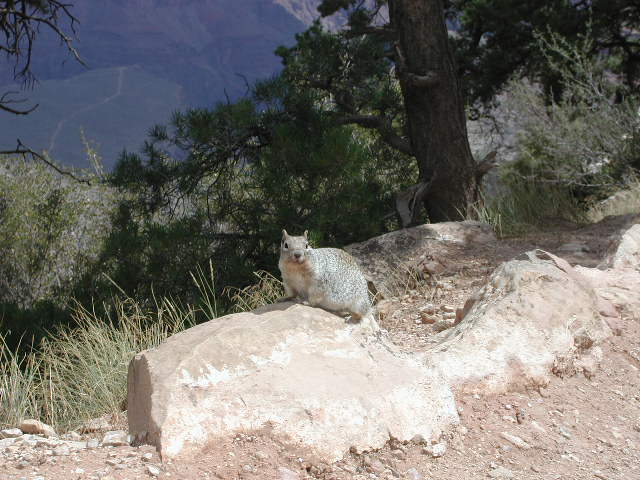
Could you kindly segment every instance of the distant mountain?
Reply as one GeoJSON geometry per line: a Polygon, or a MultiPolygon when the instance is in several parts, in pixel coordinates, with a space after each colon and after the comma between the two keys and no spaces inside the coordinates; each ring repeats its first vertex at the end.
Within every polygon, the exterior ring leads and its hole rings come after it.
{"type": "MultiPolygon", "coordinates": [[[[88,68],[70,59],[65,50],[50,38],[41,38],[34,55],[33,69],[41,84],[33,91],[24,92],[26,96],[40,104],[39,108],[29,116],[19,119],[0,113],[0,146],[9,147],[17,137],[37,150],[47,150],[59,163],[86,165],[78,131],[83,128],[87,138],[98,143],[107,168],[111,167],[121,149],[137,150],[144,140],[144,133],[155,123],[166,122],[172,110],[189,106],[208,106],[226,98],[234,99],[244,94],[254,80],[271,76],[280,69],[280,62],[273,52],[278,45],[293,44],[295,33],[302,32],[316,16],[317,0],[77,0],[71,12],[79,19],[77,47],[88,68]]],[[[0,69],[1,92],[6,91],[11,80],[6,68],[0,69]]]]}

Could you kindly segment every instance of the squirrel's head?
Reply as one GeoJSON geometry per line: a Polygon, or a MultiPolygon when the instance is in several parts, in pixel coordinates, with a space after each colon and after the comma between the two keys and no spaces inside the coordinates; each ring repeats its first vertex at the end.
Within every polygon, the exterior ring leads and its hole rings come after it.
{"type": "Polygon", "coordinates": [[[306,254],[311,248],[308,241],[308,231],[305,230],[304,234],[301,236],[291,236],[283,228],[282,232],[281,251],[281,258],[296,263],[303,263],[306,259],[306,254]]]}

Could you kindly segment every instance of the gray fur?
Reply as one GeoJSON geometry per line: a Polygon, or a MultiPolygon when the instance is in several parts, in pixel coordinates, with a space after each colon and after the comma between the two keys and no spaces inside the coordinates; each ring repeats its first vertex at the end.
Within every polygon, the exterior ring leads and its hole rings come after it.
{"type": "Polygon", "coordinates": [[[343,250],[332,248],[313,249],[308,245],[307,231],[301,236],[291,236],[283,229],[279,265],[284,283],[286,298],[299,298],[303,301],[307,301],[311,306],[318,307],[335,312],[349,312],[357,321],[369,314],[371,310],[367,281],[354,258],[343,250]]]}

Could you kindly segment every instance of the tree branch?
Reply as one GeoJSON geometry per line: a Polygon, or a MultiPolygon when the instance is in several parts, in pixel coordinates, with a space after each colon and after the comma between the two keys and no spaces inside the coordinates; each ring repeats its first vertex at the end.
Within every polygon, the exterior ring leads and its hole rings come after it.
{"type": "MultiPolygon", "coordinates": [[[[3,7],[0,11],[0,35],[3,39],[0,48],[0,52],[4,52],[14,62],[13,69],[13,76],[15,80],[22,79],[24,85],[30,85],[36,80],[34,75],[31,71],[31,66],[34,44],[42,29],[50,29],[79,64],[86,65],[73,45],[73,36],[67,34],[60,25],[70,23],[70,28],[74,35],[78,19],[69,11],[72,5],[59,0],[44,0],[40,2],[33,2],[25,0],[15,0],[3,3],[3,7]]],[[[24,115],[30,113],[35,107],[23,110],[9,107],[3,96],[0,100],[0,110],[17,115],[24,115]]]]}
{"type": "Polygon", "coordinates": [[[30,113],[36,109],[39,105],[40,104],[37,104],[31,108],[27,110],[19,110],[8,107],[7,107],[5,103],[4,105],[2,100],[0,100],[0,110],[17,115],[26,115],[30,113]]]}
{"type": "Polygon", "coordinates": [[[401,152],[408,155],[414,155],[410,142],[393,131],[389,120],[385,117],[373,115],[363,115],[353,114],[343,116],[338,119],[339,124],[356,124],[365,128],[374,129],[379,133],[384,141],[401,152]]]}
{"type": "Polygon", "coordinates": [[[79,177],[69,171],[62,169],[45,157],[26,146],[18,138],[16,148],[12,150],[8,150],[0,151],[0,155],[20,155],[24,157],[31,155],[32,159],[36,159],[42,162],[62,175],[67,176],[80,183],[84,183],[88,185],[93,185],[88,179],[79,177]]]}
{"type": "Polygon", "coordinates": [[[396,34],[397,34],[396,30],[389,25],[378,26],[374,26],[370,25],[370,26],[361,27],[356,29],[351,28],[345,32],[345,36],[348,38],[364,35],[374,35],[381,36],[385,38],[395,38],[396,34]]]}

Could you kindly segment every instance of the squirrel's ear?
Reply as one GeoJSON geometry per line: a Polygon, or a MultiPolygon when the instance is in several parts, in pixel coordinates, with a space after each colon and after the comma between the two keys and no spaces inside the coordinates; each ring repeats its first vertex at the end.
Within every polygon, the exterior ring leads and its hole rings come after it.
{"type": "Polygon", "coordinates": [[[308,230],[305,230],[303,235],[305,239],[308,239],[308,230]]]}
{"type": "Polygon", "coordinates": [[[282,231],[282,237],[283,239],[287,237],[288,235],[287,231],[284,228],[282,231]]]}

